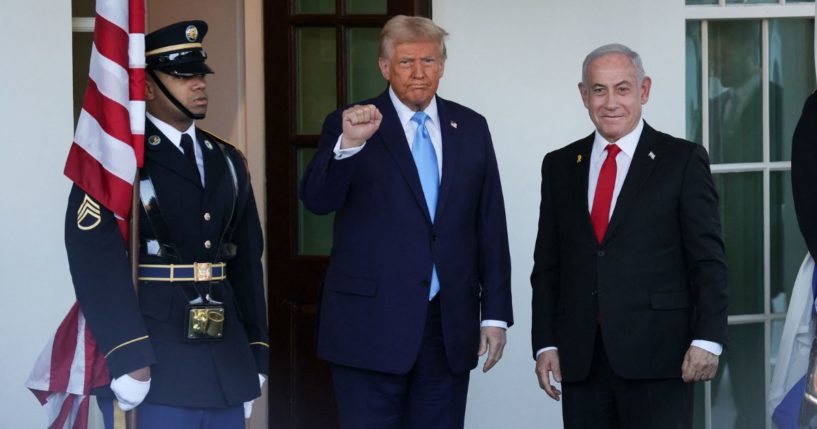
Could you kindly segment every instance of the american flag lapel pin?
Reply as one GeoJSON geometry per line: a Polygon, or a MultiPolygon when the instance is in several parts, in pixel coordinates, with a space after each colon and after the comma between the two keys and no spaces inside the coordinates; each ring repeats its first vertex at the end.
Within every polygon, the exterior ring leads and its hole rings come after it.
{"type": "Polygon", "coordinates": [[[648,155],[653,161],[655,159],[655,155],[651,150],[648,155]]]}
{"type": "Polygon", "coordinates": [[[458,125],[455,121],[450,121],[450,126],[453,128],[457,129],[458,125]]]}

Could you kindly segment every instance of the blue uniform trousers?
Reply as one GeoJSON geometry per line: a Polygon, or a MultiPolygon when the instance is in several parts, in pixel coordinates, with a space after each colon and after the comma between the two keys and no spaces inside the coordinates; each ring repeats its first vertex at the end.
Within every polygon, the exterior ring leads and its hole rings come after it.
{"type": "MultiPolygon", "coordinates": [[[[147,403],[142,403],[137,409],[137,425],[139,429],[245,429],[245,424],[243,404],[225,408],[214,409],[177,407],[147,403]]],[[[112,398],[97,398],[98,405],[102,413],[106,429],[113,429],[113,419],[115,403],[112,398]]]]}

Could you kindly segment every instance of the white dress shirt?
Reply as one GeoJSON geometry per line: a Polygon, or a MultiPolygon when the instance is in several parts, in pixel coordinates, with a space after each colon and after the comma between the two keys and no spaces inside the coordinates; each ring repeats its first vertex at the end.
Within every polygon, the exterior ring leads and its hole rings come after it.
{"type": "Polygon", "coordinates": [[[204,168],[203,153],[196,136],[195,127],[195,121],[191,123],[190,127],[183,132],[181,132],[165,122],[146,112],[146,116],[167,139],[184,155],[184,152],[180,145],[181,143],[182,134],[187,134],[191,136],[193,143],[196,162],[203,187],[204,185],[204,168]]]}
{"type": "MultiPolygon", "coordinates": [[[[609,214],[611,218],[621,190],[643,130],[644,122],[641,118],[635,129],[614,143],[622,150],[616,155],[616,177],[609,214]]],[[[606,148],[610,143],[596,130],[590,158],[590,167],[588,185],[588,210],[592,210],[593,202],[598,179],[602,165],[607,156],[606,148]]],[[[698,347],[717,355],[722,354],[722,345],[718,343],[704,340],[692,340],[691,345],[698,347]]],[[[547,347],[537,350],[536,358],[544,351],[558,349],[555,347],[547,347]]]]}
{"type": "MultiPolygon", "coordinates": [[[[436,99],[435,95],[424,111],[429,116],[425,123],[437,156],[440,181],[442,177],[442,167],[443,163],[442,152],[442,139],[436,99]]],[[[400,101],[390,86],[389,89],[389,94],[391,101],[394,106],[401,124],[404,130],[405,135],[411,151],[413,146],[413,142],[416,131],[419,125],[415,122],[411,120],[415,112],[400,101]]],[[[360,147],[341,149],[341,143],[343,135],[341,133],[334,147],[335,160],[341,160],[353,156],[362,150],[366,146],[366,141],[360,147]]],[[[507,321],[491,320],[483,320],[480,327],[486,327],[491,326],[506,329],[508,326],[507,321]]]]}

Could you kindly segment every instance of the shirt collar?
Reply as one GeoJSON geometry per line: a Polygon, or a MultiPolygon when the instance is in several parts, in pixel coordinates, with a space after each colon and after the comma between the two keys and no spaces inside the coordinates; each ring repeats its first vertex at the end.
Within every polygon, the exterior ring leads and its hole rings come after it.
{"type": "MultiPolygon", "coordinates": [[[[389,86],[389,95],[397,113],[399,119],[404,129],[407,129],[411,122],[411,119],[415,113],[398,98],[391,86],[389,86]]],[[[429,121],[435,126],[439,125],[439,120],[436,99],[436,94],[424,111],[429,117],[429,121]]]]}
{"type": "Polygon", "coordinates": [[[185,131],[181,132],[165,122],[146,112],[146,116],[166,138],[170,140],[176,147],[180,147],[181,139],[182,134],[189,134],[195,143],[196,142],[195,131],[195,121],[192,122],[189,128],[185,131]]]}
{"type": "MultiPolygon", "coordinates": [[[[630,158],[633,158],[635,150],[643,130],[644,124],[643,118],[640,118],[636,126],[632,131],[614,143],[630,158]]],[[[592,152],[595,157],[607,156],[606,155],[603,150],[610,144],[596,129],[592,152]]]]}

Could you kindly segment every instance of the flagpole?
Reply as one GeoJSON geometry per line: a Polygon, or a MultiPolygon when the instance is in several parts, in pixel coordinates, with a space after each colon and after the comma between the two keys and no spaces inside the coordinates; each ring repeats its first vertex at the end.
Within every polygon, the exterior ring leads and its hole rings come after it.
{"type": "MultiPolygon", "coordinates": [[[[129,230],[129,250],[132,280],[135,295],[138,297],[139,290],[138,273],[139,255],[140,251],[139,228],[140,199],[139,196],[139,172],[137,168],[136,176],[133,183],[133,189],[129,230]]],[[[137,407],[131,410],[126,413],[126,425],[127,429],[137,429],[137,407]]]]}

